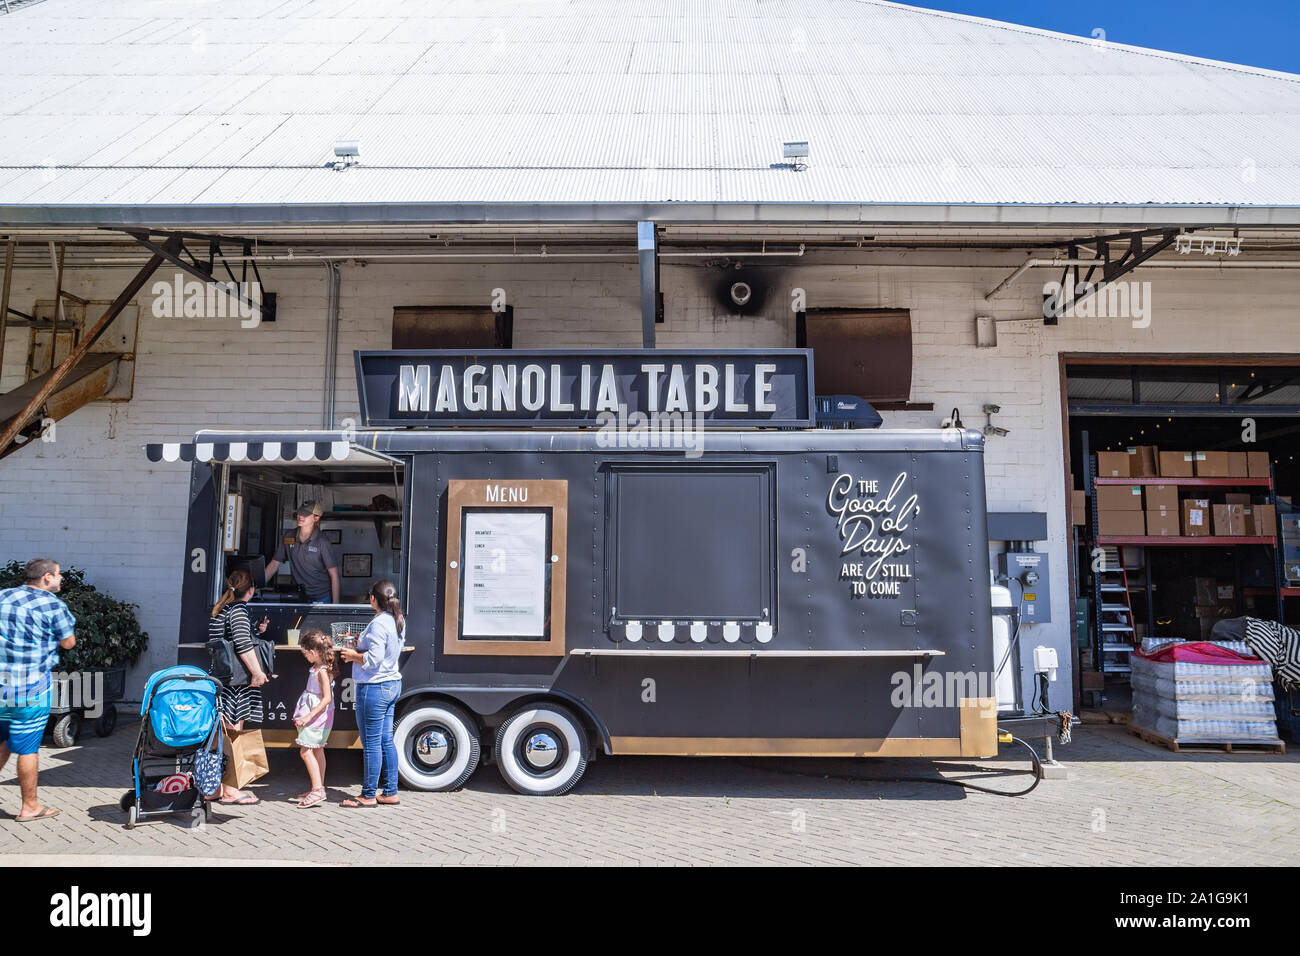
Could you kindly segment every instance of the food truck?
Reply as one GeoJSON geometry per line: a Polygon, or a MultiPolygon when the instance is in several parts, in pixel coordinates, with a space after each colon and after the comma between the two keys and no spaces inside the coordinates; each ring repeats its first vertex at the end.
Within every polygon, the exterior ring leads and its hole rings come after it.
{"type": "MultiPolygon", "coordinates": [[[[627,754],[989,757],[998,749],[982,442],[978,431],[823,427],[844,404],[815,396],[810,349],[654,351],[362,351],[355,354],[361,420],[333,431],[200,431],[190,442],[147,446],[151,460],[190,462],[191,476],[178,662],[204,664],[208,614],[229,571],[242,564],[260,573],[302,501],[326,502],[321,528],[339,557],[341,604],[307,604],[284,568],[260,589],[249,612],[277,645],[277,678],[265,687],[264,736],[272,746],[293,741],[292,708],[307,671],[291,642],[308,627],[363,626],[372,616],[364,595],[377,578],[396,582],[407,618],[395,736],[403,784],[429,792],[459,788],[485,759],[521,794],[556,795],[575,787],[590,759],[627,754]]],[[[331,746],[359,747],[348,668],[344,667],[331,746]]]]}

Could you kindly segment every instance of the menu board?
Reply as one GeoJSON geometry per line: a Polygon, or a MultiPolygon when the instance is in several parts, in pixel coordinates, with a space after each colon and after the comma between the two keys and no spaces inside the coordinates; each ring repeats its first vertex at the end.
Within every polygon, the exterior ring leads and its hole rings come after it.
{"type": "Polygon", "coordinates": [[[544,638],[546,627],[546,595],[549,558],[547,543],[547,514],[543,512],[473,511],[467,509],[463,515],[463,549],[461,636],[473,638],[544,638]]]}

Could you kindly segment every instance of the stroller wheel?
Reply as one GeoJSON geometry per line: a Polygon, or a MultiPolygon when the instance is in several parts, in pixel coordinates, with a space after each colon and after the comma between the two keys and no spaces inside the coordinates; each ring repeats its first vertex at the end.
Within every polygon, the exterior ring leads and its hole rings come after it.
{"type": "Polygon", "coordinates": [[[128,791],[123,794],[119,801],[120,808],[124,813],[135,806],[135,796],[134,791],[128,791]]]}
{"type": "Polygon", "coordinates": [[[138,818],[138,812],[137,808],[134,804],[129,808],[127,821],[125,825],[127,829],[133,829],[136,825],[138,818]]]}

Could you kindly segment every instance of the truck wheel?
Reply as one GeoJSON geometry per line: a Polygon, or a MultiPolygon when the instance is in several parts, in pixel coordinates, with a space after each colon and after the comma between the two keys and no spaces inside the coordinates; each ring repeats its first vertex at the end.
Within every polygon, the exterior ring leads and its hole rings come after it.
{"type": "Polygon", "coordinates": [[[582,725],[567,709],[546,702],[523,707],[510,716],[500,727],[496,739],[496,761],[502,777],[516,791],[525,795],[556,796],[566,793],[577,784],[586,767],[587,737],[582,725]]]}
{"type": "Polygon", "coordinates": [[[405,712],[394,727],[394,740],[397,751],[399,775],[402,782],[413,789],[425,791],[452,791],[462,787],[478,766],[481,751],[478,724],[457,707],[438,701],[418,704],[405,712]]]}
{"type": "Polygon", "coordinates": [[[97,736],[102,737],[106,737],[110,735],[116,727],[118,714],[115,707],[109,704],[101,715],[96,721],[94,729],[97,736]]]}
{"type": "Polygon", "coordinates": [[[61,748],[66,748],[75,745],[79,735],[81,721],[80,716],[74,713],[69,713],[59,717],[53,727],[52,734],[55,745],[61,748]]]}

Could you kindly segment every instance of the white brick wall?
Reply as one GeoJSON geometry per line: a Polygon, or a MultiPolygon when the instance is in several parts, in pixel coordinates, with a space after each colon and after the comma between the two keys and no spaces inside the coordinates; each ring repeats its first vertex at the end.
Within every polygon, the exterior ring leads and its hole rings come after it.
{"type": "MultiPolygon", "coordinates": [[[[789,289],[806,288],[809,306],[903,307],[912,311],[914,358],[912,400],[934,402],[935,412],[885,413],[887,426],[932,427],[956,405],[970,427],[981,426],[985,401],[1003,406],[997,421],[1012,433],[989,444],[985,458],[990,509],[1048,512],[1054,621],[1024,634],[1024,648],[1047,642],[1069,660],[1070,620],[1058,360],[1059,352],[1272,352],[1297,349],[1291,272],[1149,270],[1133,277],[1153,282],[1155,313],[1149,329],[1134,329],[1126,319],[1063,319],[1055,329],[1034,321],[1000,324],[997,349],[974,349],[974,315],[1033,318],[1040,309],[1041,283],[1057,276],[1033,271],[990,305],[982,297],[1021,261],[1021,254],[981,258],[977,269],[967,254],[881,254],[868,265],[774,265],[776,290],[765,315],[745,318],[718,314],[711,287],[717,275],[698,265],[667,261],[661,271],[668,321],[656,330],[660,347],[780,347],[794,344],[789,289]]],[[[0,462],[0,558],[46,554],[87,569],[92,583],[136,604],[152,645],[132,684],[138,689],[142,674],[174,662],[189,468],[147,462],[140,447],[150,441],[188,439],[198,427],[319,427],[326,301],[324,269],[312,266],[265,268],[266,285],[280,294],[277,323],[244,330],[236,320],[155,318],[148,291],[142,295],[134,397],[128,404],[88,406],[58,425],[57,438],[0,462]]],[[[342,265],[336,419],[357,416],[352,350],[389,347],[393,306],[488,303],[494,288],[504,288],[513,311],[516,347],[637,347],[640,343],[639,289],[636,263],[607,260],[588,263],[342,265]]],[[[130,276],[128,269],[69,272],[64,285],[89,299],[111,299],[130,276]]],[[[24,312],[51,293],[48,272],[16,273],[12,305],[24,312]]],[[[0,384],[6,390],[20,382],[27,344],[22,330],[10,329],[0,384]]],[[[1054,702],[1068,702],[1069,671],[1065,671],[1054,702]]]]}

